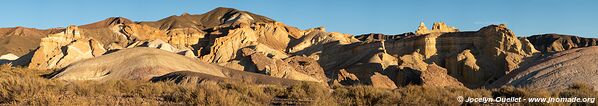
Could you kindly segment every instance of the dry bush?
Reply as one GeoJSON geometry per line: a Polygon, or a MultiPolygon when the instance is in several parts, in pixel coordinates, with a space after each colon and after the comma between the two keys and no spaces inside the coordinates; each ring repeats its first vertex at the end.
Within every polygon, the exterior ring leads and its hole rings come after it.
{"type": "MultiPolygon", "coordinates": [[[[196,84],[177,84],[172,81],[154,82],[126,80],[101,82],[93,81],[69,81],[51,80],[41,77],[51,72],[44,70],[38,70],[22,68],[15,68],[9,65],[0,65],[0,104],[27,105],[153,105],[157,104],[168,105],[265,105],[272,104],[272,101],[277,99],[307,101],[312,105],[332,106],[337,105],[420,105],[424,104],[435,105],[464,105],[456,100],[457,96],[469,97],[591,97],[598,98],[598,93],[590,86],[586,84],[574,84],[568,89],[552,91],[511,87],[505,87],[497,89],[469,89],[461,87],[425,87],[412,85],[395,89],[376,88],[369,86],[335,86],[330,88],[321,84],[304,82],[287,87],[272,85],[254,85],[231,82],[212,82],[208,81],[196,84]]],[[[534,103],[522,103],[526,105],[597,105],[584,103],[558,103],[554,104],[534,103]]],[[[477,105],[474,103],[465,105],[477,105]]]]}
{"type": "Polygon", "coordinates": [[[394,104],[398,103],[398,101],[401,95],[389,89],[375,88],[370,86],[366,86],[358,85],[360,86],[346,87],[338,87],[334,89],[334,98],[338,98],[338,102],[343,105],[385,105],[394,104]]]}

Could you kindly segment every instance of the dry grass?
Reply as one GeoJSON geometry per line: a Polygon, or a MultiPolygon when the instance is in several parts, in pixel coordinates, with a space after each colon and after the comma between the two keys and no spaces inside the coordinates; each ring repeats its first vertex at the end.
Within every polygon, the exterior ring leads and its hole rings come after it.
{"type": "MultiPolygon", "coordinates": [[[[176,84],[172,82],[160,82],[154,83],[142,81],[125,80],[121,81],[110,81],[102,83],[91,81],[70,82],[55,80],[49,80],[41,76],[51,72],[44,70],[34,70],[23,68],[13,68],[9,65],[0,65],[0,104],[27,105],[138,105],[154,105],[158,104],[167,105],[171,104],[188,105],[263,105],[272,104],[274,100],[308,101],[309,104],[330,106],[335,105],[394,105],[398,104],[411,105],[431,104],[436,105],[462,105],[456,100],[456,96],[473,97],[585,97],[598,97],[598,93],[589,86],[582,84],[577,84],[566,90],[549,92],[545,90],[533,90],[510,87],[490,90],[478,89],[473,90],[457,87],[432,87],[410,86],[393,89],[384,89],[365,86],[357,86],[345,87],[335,86],[331,88],[313,83],[302,83],[287,87],[277,86],[263,86],[226,82],[210,82],[198,84],[176,84]]],[[[534,103],[525,105],[554,105],[550,104],[534,103]]],[[[587,104],[553,104],[557,105],[589,105],[587,104]]]]}

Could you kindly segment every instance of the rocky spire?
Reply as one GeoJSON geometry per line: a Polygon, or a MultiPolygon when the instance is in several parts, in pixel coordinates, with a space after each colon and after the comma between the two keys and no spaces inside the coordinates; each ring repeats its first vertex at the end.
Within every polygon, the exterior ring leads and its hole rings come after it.
{"type": "Polygon", "coordinates": [[[424,22],[420,22],[420,24],[418,28],[415,33],[418,35],[426,34],[430,33],[430,32],[425,25],[424,22]]]}
{"type": "Polygon", "coordinates": [[[446,25],[444,22],[435,22],[431,30],[428,30],[424,23],[422,22],[421,22],[418,28],[415,33],[417,34],[415,35],[422,35],[432,33],[437,33],[454,32],[458,32],[459,30],[457,28],[446,25]]]}

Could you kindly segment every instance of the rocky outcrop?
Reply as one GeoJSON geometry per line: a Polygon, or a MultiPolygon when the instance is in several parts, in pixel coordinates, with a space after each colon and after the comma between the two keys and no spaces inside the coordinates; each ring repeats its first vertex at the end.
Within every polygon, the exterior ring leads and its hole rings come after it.
{"type": "Polygon", "coordinates": [[[257,43],[257,37],[255,33],[255,31],[248,27],[241,27],[236,29],[228,30],[228,35],[223,37],[215,38],[214,43],[209,48],[203,49],[202,50],[210,52],[205,55],[201,57],[202,61],[214,63],[223,63],[227,62],[236,58],[239,52],[238,51],[245,47],[258,44],[257,43]]]}
{"type": "Polygon", "coordinates": [[[85,59],[92,58],[96,56],[100,56],[106,51],[101,44],[100,45],[97,41],[85,39],[79,39],[70,44],[69,44],[62,48],[66,48],[66,50],[64,49],[62,50],[65,51],[62,55],[65,55],[59,59],[55,65],[54,64],[50,64],[49,63],[48,68],[61,68],[66,66],[72,63],[85,59]]]}
{"type": "Polygon", "coordinates": [[[326,45],[329,43],[336,43],[340,45],[345,45],[357,42],[359,42],[359,40],[352,36],[347,34],[344,34],[336,32],[325,32],[324,28],[318,27],[320,28],[309,29],[305,31],[305,35],[301,37],[297,40],[291,43],[289,48],[289,52],[293,53],[302,54],[310,54],[318,51],[322,51],[321,49],[326,45]]]}
{"type": "Polygon", "coordinates": [[[60,68],[69,65],[69,64],[80,60],[102,55],[106,51],[103,47],[99,42],[92,39],[84,38],[79,31],[78,27],[74,26],[69,26],[64,32],[53,34],[48,35],[48,37],[42,39],[40,46],[34,53],[30,63],[29,64],[28,68],[45,69],[60,68]]]}
{"type": "Polygon", "coordinates": [[[318,63],[317,60],[313,59],[312,57],[302,56],[295,56],[284,59],[284,61],[287,63],[292,67],[294,68],[294,70],[299,72],[310,76],[318,80],[319,81],[325,82],[329,80],[328,79],[325,75],[325,72],[318,63]]]}
{"type": "Polygon", "coordinates": [[[421,35],[430,33],[430,32],[423,22],[420,22],[420,24],[415,32],[417,35],[421,35]]]}
{"type": "Polygon", "coordinates": [[[191,46],[198,44],[200,39],[203,39],[206,33],[200,30],[189,28],[177,28],[179,29],[175,29],[169,30],[166,32],[167,38],[163,40],[165,40],[170,44],[176,47],[177,48],[184,48],[193,49],[193,47],[191,46]]]}
{"type": "MultiPolygon", "coordinates": [[[[415,52],[423,55],[425,62],[429,64],[434,63],[443,67],[446,67],[451,74],[460,72],[464,73],[471,72],[468,70],[483,70],[484,76],[481,77],[482,81],[473,81],[479,83],[465,83],[470,81],[463,81],[465,85],[469,87],[479,87],[495,80],[503,76],[513,70],[519,67],[520,64],[525,61],[524,59],[531,56],[537,52],[529,43],[516,37],[513,32],[506,28],[506,25],[491,25],[474,32],[439,33],[432,33],[421,36],[415,36],[407,37],[393,41],[387,42],[385,44],[386,51],[391,55],[396,56],[400,56],[415,52]],[[472,60],[476,60],[475,64],[473,64],[472,60]],[[471,61],[465,65],[465,61],[471,61]],[[477,65],[480,69],[475,69],[477,65]]],[[[452,76],[462,81],[464,76],[452,76]]]]}
{"type": "Polygon", "coordinates": [[[385,41],[393,41],[404,37],[415,36],[415,33],[411,32],[407,33],[406,33],[394,35],[388,35],[376,33],[364,34],[355,36],[356,39],[358,39],[363,42],[368,42],[385,41]]]}
{"type": "Polygon", "coordinates": [[[448,26],[443,22],[435,22],[431,30],[428,30],[428,29],[423,22],[421,22],[419,27],[418,28],[415,32],[416,35],[422,35],[432,33],[438,33],[455,32],[459,32],[459,30],[457,28],[448,26]]]}
{"type": "Polygon", "coordinates": [[[287,59],[287,62],[280,59],[270,58],[265,54],[261,52],[257,52],[252,49],[248,48],[244,48],[242,52],[245,57],[247,58],[246,61],[251,61],[247,64],[242,65],[245,66],[244,70],[246,71],[259,73],[271,76],[273,77],[290,79],[303,81],[324,82],[327,80],[324,76],[324,70],[316,68],[313,66],[318,64],[316,63],[311,63],[314,61],[304,58],[296,57],[287,59]],[[304,69],[309,68],[313,69],[315,70],[304,69]],[[313,64],[310,68],[309,64],[313,64]],[[299,67],[301,69],[295,69],[299,67]],[[291,62],[291,64],[288,63],[291,62]]]}
{"type": "Polygon", "coordinates": [[[59,68],[64,67],[74,62],[85,59],[103,55],[106,51],[103,46],[100,42],[93,39],[85,38],[80,32],[78,27],[74,26],[68,26],[65,31],[58,33],[48,35],[48,37],[42,39],[38,49],[34,52],[28,67],[31,68],[42,69],[46,69],[59,68]]]}
{"type": "Polygon", "coordinates": [[[422,86],[426,86],[441,87],[448,86],[459,87],[464,86],[463,84],[453,77],[449,75],[447,75],[447,70],[435,64],[429,64],[426,69],[428,69],[423,72],[421,72],[420,78],[422,82],[422,86]]]}
{"type": "Polygon", "coordinates": [[[397,71],[395,81],[397,85],[404,86],[411,84],[417,85],[428,86],[463,86],[463,84],[456,79],[451,76],[447,75],[447,70],[435,64],[428,64],[424,62],[424,58],[421,54],[414,52],[414,53],[407,55],[402,56],[398,59],[400,60],[398,66],[393,70],[397,71]]]}
{"type": "Polygon", "coordinates": [[[545,89],[552,90],[565,89],[574,84],[579,83],[590,85],[594,88],[598,87],[598,83],[596,79],[598,79],[598,67],[595,62],[598,61],[598,47],[594,47],[576,48],[556,53],[537,60],[532,64],[514,71],[503,77],[486,88],[494,88],[504,86],[510,86],[523,87],[533,89],[545,89]]]}
{"type": "Polygon", "coordinates": [[[483,86],[485,83],[487,79],[485,78],[489,78],[491,73],[484,70],[480,70],[480,66],[476,65],[478,64],[476,59],[469,49],[467,49],[462,51],[462,52],[455,55],[450,56],[446,58],[446,66],[447,70],[451,70],[448,73],[449,75],[454,76],[462,82],[468,84],[469,87],[474,87],[483,86]]]}
{"type": "Polygon", "coordinates": [[[596,46],[598,45],[598,39],[596,38],[585,38],[571,35],[553,34],[544,34],[540,35],[535,35],[528,37],[524,37],[529,40],[534,47],[540,51],[545,52],[556,52],[560,51],[569,50],[575,48],[583,47],[596,46]]]}

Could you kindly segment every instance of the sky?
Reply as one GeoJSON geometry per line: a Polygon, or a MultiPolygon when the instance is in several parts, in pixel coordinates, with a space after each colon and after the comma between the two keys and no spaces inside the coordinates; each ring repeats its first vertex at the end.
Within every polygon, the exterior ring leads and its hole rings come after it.
{"type": "Polygon", "coordinates": [[[45,29],[56,27],[64,27],[70,25],[81,25],[95,22],[111,17],[124,17],[136,21],[155,21],[173,15],[179,15],[184,13],[201,14],[218,7],[228,7],[263,15],[288,25],[304,29],[322,26],[326,27],[327,31],[341,32],[356,35],[370,33],[397,34],[415,31],[420,22],[424,22],[430,28],[433,22],[444,22],[448,25],[456,27],[463,31],[474,31],[491,24],[505,24],[518,36],[526,36],[538,34],[552,33],[576,35],[586,37],[598,37],[598,5],[598,0],[291,0],[176,0],[69,0],[12,0],[0,2],[0,27],[12,27],[19,26],[45,29]]]}

